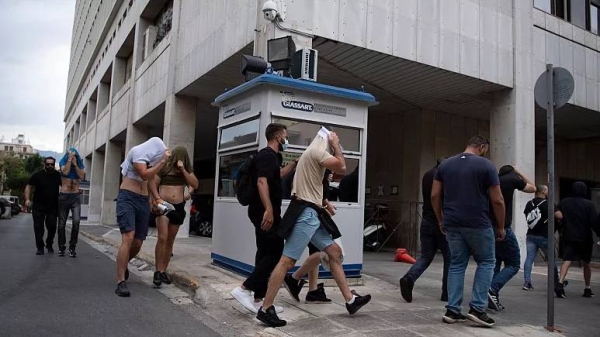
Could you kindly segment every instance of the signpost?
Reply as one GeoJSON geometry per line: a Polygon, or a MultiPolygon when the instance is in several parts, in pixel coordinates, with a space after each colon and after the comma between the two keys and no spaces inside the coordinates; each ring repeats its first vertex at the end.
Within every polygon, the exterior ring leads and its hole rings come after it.
{"type": "Polygon", "coordinates": [[[553,64],[547,64],[545,72],[541,74],[536,83],[534,90],[534,94],[536,103],[547,111],[547,146],[548,180],[548,252],[547,256],[548,272],[547,303],[547,329],[551,331],[555,331],[554,322],[554,286],[555,254],[554,245],[555,247],[554,233],[555,229],[554,218],[555,190],[554,133],[554,111],[567,103],[571,97],[574,91],[574,81],[573,77],[569,71],[563,68],[553,68],[553,64]]]}

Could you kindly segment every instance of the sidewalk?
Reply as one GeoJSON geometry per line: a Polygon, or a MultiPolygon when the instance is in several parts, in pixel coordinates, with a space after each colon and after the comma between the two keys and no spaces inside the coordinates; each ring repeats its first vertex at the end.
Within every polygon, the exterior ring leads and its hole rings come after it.
{"type": "MultiPolygon", "coordinates": [[[[415,287],[413,303],[405,303],[399,295],[397,279],[392,283],[363,274],[363,285],[351,287],[361,294],[371,293],[373,300],[352,317],[348,315],[341,296],[337,287],[326,287],[326,293],[335,302],[327,305],[310,305],[296,303],[285,290],[281,290],[275,304],[284,306],[285,310],[280,316],[288,321],[288,326],[277,329],[267,328],[260,323],[230,295],[230,291],[241,283],[243,278],[211,264],[211,238],[191,237],[176,240],[174,254],[169,267],[169,272],[178,285],[189,291],[194,293],[196,302],[206,309],[205,313],[244,336],[344,336],[348,337],[369,336],[450,336],[454,337],[493,336],[560,336],[559,334],[547,332],[542,326],[533,326],[508,320],[501,315],[492,316],[496,321],[496,326],[491,329],[481,328],[469,322],[460,324],[449,325],[442,323],[441,318],[445,311],[443,303],[439,301],[439,290],[435,294],[419,293],[419,283],[415,287]]],[[[118,247],[120,241],[119,228],[82,223],[80,230],[81,234],[95,241],[118,247]]],[[[155,229],[151,227],[149,235],[138,258],[154,265],[155,229]]],[[[470,294],[470,286],[465,284],[465,298],[470,294]]],[[[441,282],[437,285],[434,281],[433,287],[439,289],[441,282]]],[[[393,274],[399,274],[397,268],[393,274]]],[[[545,311],[545,305],[539,309],[545,311]]],[[[403,270],[409,269],[407,264],[403,270]]]]}

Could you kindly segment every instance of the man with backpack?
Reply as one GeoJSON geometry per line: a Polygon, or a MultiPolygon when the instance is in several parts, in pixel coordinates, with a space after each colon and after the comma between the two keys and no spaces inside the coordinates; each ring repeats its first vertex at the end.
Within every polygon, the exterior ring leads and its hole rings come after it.
{"type": "Polygon", "coordinates": [[[231,293],[233,297],[251,312],[257,313],[262,304],[267,288],[270,275],[283,253],[284,240],[275,232],[281,220],[281,211],[282,199],[281,178],[290,173],[297,163],[293,162],[281,169],[282,157],[280,152],[286,150],[288,145],[287,129],[285,125],[273,123],[267,126],[265,133],[267,140],[267,146],[262,149],[241,168],[236,193],[241,205],[248,205],[248,216],[255,228],[256,250],[254,270],[241,286],[235,288],[231,293]]]}
{"type": "MultiPolygon", "coordinates": [[[[548,206],[547,201],[548,187],[544,185],[538,185],[536,194],[534,199],[530,200],[527,204],[524,211],[528,227],[526,239],[527,257],[524,266],[524,281],[523,290],[529,291],[534,289],[531,280],[531,273],[533,264],[536,256],[540,248],[547,257],[548,247],[548,206]]],[[[558,270],[555,265],[555,283],[555,287],[558,283],[558,270]]]]}

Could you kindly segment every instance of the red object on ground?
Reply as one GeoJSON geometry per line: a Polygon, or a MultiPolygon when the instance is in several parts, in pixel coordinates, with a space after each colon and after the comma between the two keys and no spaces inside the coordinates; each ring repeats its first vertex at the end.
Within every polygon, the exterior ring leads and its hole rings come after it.
{"type": "Polygon", "coordinates": [[[417,261],[409,254],[408,254],[406,249],[404,248],[398,248],[396,251],[395,258],[394,262],[402,262],[412,264],[413,264],[417,261]]]}

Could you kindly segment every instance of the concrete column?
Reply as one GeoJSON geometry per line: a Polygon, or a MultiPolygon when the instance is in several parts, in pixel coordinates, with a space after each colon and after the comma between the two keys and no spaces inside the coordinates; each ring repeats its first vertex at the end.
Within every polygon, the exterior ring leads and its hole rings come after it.
{"type": "MultiPolygon", "coordinates": [[[[515,166],[530,179],[535,181],[535,106],[533,92],[535,78],[532,72],[533,52],[532,46],[533,8],[530,2],[520,1],[513,1],[514,61],[514,86],[512,90],[498,93],[494,95],[493,106],[490,114],[491,158],[498,168],[507,164],[515,166]]],[[[512,226],[519,241],[521,252],[521,258],[522,264],[526,256],[526,236],[527,226],[522,212],[527,202],[533,195],[519,192],[515,192],[513,210],[513,222],[512,226]]]]}
{"type": "MultiPolygon", "coordinates": [[[[192,161],[193,160],[194,150],[196,115],[196,109],[197,103],[196,99],[182,96],[171,95],[166,99],[165,118],[165,124],[163,134],[163,139],[166,145],[171,149],[177,146],[185,146],[192,161]]],[[[192,202],[187,202],[186,207],[187,216],[176,237],[189,237],[189,209],[192,202]]]]}
{"type": "Polygon", "coordinates": [[[107,141],[106,148],[104,166],[104,175],[102,193],[102,200],[101,223],[111,225],[116,223],[116,204],[115,200],[117,197],[119,189],[120,174],[121,154],[122,156],[121,144],[113,141],[107,141]]]}
{"type": "Polygon", "coordinates": [[[104,175],[104,171],[105,153],[98,151],[93,151],[91,166],[90,190],[89,207],[88,220],[91,222],[99,222],[102,208],[102,194],[104,175]]]}
{"type": "Polygon", "coordinates": [[[134,125],[130,124],[126,132],[126,152],[128,152],[131,148],[144,142],[148,139],[148,131],[145,127],[141,127],[134,125]]]}

